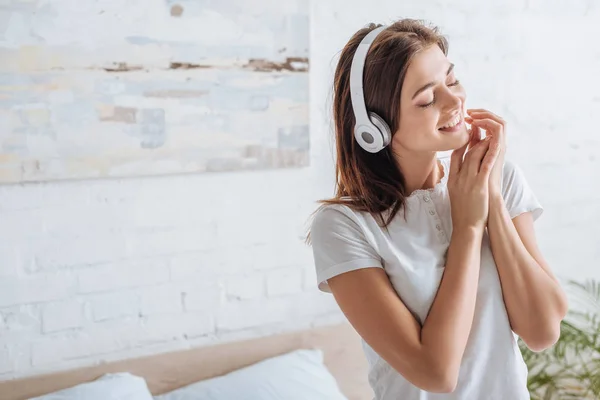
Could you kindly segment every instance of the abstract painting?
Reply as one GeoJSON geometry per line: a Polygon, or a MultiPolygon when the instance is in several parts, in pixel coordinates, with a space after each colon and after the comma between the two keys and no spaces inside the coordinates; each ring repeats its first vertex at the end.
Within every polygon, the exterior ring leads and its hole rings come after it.
{"type": "Polygon", "coordinates": [[[179,173],[201,173],[243,170],[303,167],[309,162],[308,97],[309,31],[308,0],[218,0],[131,0],[120,2],[109,0],[26,0],[8,0],[0,9],[0,167],[0,183],[139,176],[179,173]]]}

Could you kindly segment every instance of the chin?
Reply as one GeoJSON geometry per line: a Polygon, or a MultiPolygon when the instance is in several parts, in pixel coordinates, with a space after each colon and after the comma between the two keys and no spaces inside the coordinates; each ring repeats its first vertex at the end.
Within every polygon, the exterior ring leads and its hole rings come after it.
{"type": "Polygon", "coordinates": [[[470,139],[470,135],[466,128],[458,132],[450,134],[445,134],[442,138],[441,149],[438,151],[448,151],[457,149],[467,144],[470,139]]]}

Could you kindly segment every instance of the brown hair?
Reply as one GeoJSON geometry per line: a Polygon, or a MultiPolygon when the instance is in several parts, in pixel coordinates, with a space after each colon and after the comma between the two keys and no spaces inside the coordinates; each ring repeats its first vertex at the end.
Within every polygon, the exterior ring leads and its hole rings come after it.
{"type": "MultiPolygon", "coordinates": [[[[336,152],[336,188],[334,197],[319,201],[322,205],[335,204],[343,204],[357,211],[366,211],[379,218],[383,226],[387,226],[403,206],[406,198],[405,179],[394,157],[390,146],[377,153],[370,153],[361,148],[354,138],[355,119],[350,97],[350,72],[352,59],[361,40],[371,31],[382,25],[370,24],[353,35],[342,51],[335,72],[333,91],[333,115],[335,126],[336,152]],[[383,217],[383,211],[389,211],[387,218],[383,217]]],[[[445,37],[440,34],[437,27],[427,26],[422,20],[402,19],[392,24],[380,33],[372,44],[369,50],[364,70],[364,95],[367,109],[376,113],[384,119],[390,127],[392,134],[399,129],[400,96],[403,83],[410,61],[414,55],[432,45],[437,45],[447,55],[448,43],[445,37]]]]}

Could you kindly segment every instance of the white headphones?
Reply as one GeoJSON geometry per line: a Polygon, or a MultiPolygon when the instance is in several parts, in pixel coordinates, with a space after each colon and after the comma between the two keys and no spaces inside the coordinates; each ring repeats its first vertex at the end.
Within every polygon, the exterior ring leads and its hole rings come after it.
{"type": "Polygon", "coordinates": [[[366,57],[369,49],[372,43],[380,32],[386,28],[386,26],[381,26],[368,33],[360,43],[353,57],[350,75],[350,83],[351,101],[356,121],[354,132],[355,138],[360,146],[365,150],[372,153],[377,153],[386,147],[389,143],[391,139],[391,131],[388,125],[380,116],[373,112],[368,112],[365,104],[363,88],[363,74],[366,57]]]}

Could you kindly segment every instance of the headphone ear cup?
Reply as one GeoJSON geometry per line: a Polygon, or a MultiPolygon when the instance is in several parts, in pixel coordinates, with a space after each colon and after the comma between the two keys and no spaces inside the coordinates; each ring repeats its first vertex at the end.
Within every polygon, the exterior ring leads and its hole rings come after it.
{"type": "Polygon", "coordinates": [[[371,121],[378,129],[382,136],[383,142],[383,148],[389,144],[391,140],[391,130],[386,122],[380,116],[373,112],[369,112],[369,116],[371,121]]]}

